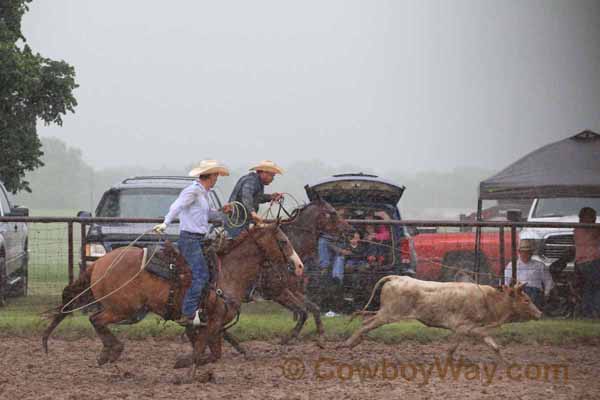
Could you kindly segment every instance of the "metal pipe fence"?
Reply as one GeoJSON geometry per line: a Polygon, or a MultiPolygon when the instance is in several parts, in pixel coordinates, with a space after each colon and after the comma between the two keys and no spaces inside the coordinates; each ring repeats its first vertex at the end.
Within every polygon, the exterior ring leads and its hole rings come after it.
{"type": "MultiPolygon", "coordinates": [[[[413,268],[417,278],[429,280],[463,280],[494,284],[504,283],[504,269],[508,260],[513,260],[512,277],[516,278],[516,253],[519,228],[598,228],[597,224],[488,221],[410,220],[346,220],[358,230],[367,225],[398,227],[413,234],[392,243],[374,243],[381,248],[395,249],[390,252],[380,251],[375,263],[349,267],[345,264],[343,273],[344,299],[350,299],[354,307],[358,307],[362,298],[368,298],[373,282],[369,277],[378,277],[387,274],[404,274],[407,267],[413,268]],[[480,238],[476,240],[476,227],[481,229],[480,238]],[[423,233],[418,233],[420,227],[436,229],[422,229],[423,233]],[[366,282],[356,276],[368,277],[366,282]]],[[[86,253],[86,237],[91,224],[154,224],[162,222],[162,218],[87,218],[65,217],[0,217],[0,222],[25,222],[28,227],[28,296],[8,299],[8,310],[43,310],[51,308],[59,303],[62,289],[77,277],[79,265],[89,259],[86,253]]]]}

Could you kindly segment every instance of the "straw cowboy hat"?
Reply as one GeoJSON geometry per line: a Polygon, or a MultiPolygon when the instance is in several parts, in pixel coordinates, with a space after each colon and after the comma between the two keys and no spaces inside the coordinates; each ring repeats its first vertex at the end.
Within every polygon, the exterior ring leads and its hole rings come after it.
{"type": "Polygon", "coordinates": [[[263,160],[257,165],[249,169],[249,170],[260,171],[264,171],[276,174],[283,174],[283,169],[275,164],[273,161],[267,160],[263,160]]]}
{"type": "Polygon", "coordinates": [[[534,251],[534,245],[531,240],[526,239],[522,239],[519,243],[519,245],[518,249],[521,251],[530,251],[530,252],[534,251]]]}
{"type": "Polygon", "coordinates": [[[208,175],[217,173],[221,176],[229,176],[229,172],[228,168],[216,160],[203,160],[190,171],[188,175],[192,177],[197,177],[203,175],[208,175]]]}

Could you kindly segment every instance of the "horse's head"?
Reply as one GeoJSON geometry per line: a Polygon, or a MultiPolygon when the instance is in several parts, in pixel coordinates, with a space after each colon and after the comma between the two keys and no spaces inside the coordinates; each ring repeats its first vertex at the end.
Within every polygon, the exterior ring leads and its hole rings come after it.
{"type": "MultiPolygon", "coordinates": [[[[305,208],[306,218],[312,220],[318,234],[327,234],[333,236],[338,236],[346,234],[350,232],[352,228],[342,217],[334,207],[326,201],[320,198],[315,199],[305,208]]],[[[302,212],[298,217],[302,219],[302,212]]]]}
{"type": "Polygon", "coordinates": [[[268,225],[260,225],[253,228],[250,233],[254,241],[263,253],[266,259],[274,265],[284,265],[290,262],[295,266],[295,273],[298,277],[303,275],[304,266],[301,260],[285,233],[279,228],[278,224],[270,224],[268,225]]]}

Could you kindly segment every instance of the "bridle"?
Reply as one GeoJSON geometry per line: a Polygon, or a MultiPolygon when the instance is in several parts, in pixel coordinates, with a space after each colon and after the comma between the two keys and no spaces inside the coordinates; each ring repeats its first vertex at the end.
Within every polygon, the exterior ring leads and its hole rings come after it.
{"type": "MultiPolygon", "coordinates": [[[[259,242],[256,238],[254,232],[249,232],[250,237],[257,247],[261,253],[261,255],[265,263],[273,264],[272,263],[264,247],[259,242]]],[[[275,232],[276,237],[275,238],[279,252],[280,253],[282,262],[286,262],[288,258],[285,253],[283,246],[287,244],[286,241],[277,237],[278,233],[279,232],[275,232]]],[[[275,226],[274,230],[279,230],[279,226],[275,226]]],[[[271,228],[265,228],[268,229],[273,229],[271,228]]]]}

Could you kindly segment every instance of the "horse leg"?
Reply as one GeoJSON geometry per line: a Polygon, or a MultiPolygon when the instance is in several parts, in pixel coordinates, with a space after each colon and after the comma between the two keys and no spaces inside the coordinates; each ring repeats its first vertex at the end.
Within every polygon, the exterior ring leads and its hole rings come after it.
{"type": "MultiPolygon", "coordinates": [[[[191,366],[193,362],[193,353],[188,353],[190,354],[185,354],[177,357],[175,364],[173,368],[176,369],[186,368],[191,366]]],[[[185,327],[185,334],[190,342],[193,350],[196,337],[198,333],[198,329],[190,326],[185,327]]]]}
{"type": "Polygon", "coordinates": [[[204,353],[208,344],[215,340],[217,336],[220,340],[221,334],[220,329],[222,325],[222,318],[217,318],[209,320],[208,325],[199,329],[193,344],[193,363],[189,373],[188,379],[191,381],[195,378],[196,370],[198,366],[203,365],[210,362],[211,358],[203,358],[204,353]]]}
{"type": "Polygon", "coordinates": [[[299,316],[298,320],[295,327],[292,330],[289,335],[282,337],[281,344],[285,345],[291,340],[297,338],[307,318],[307,312],[304,308],[302,302],[297,299],[289,289],[285,289],[274,298],[280,304],[291,311],[298,314],[299,316]]]}
{"type": "Polygon", "coordinates": [[[316,341],[319,348],[323,349],[324,347],[322,336],[324,334],[324,330],[320,315],[320,308],[316,304],[311,301],[302,292],[298,292],[295,294],[304,300],[304,304],[306,308],[313,316],[315,323],[316,327],[317,337],[316,341]]]}
{"type": "Polygon", "coordinates": [[[123,316],[118,316],[106,310],[104,310],[90,316],[89,319],[99,337],[103,344],[103,348],[97,359],[99,365],[103,365],[107,362],[114,362],[118,360],[124,348],[124,346],[113,334],[107,327],[106,325],[123,320],[123,316]]]}
{"type": "Polygon", "coordinates": [[[223,332],[223,337],[227,342],[231,344],[234,349],[241,354],[247,357],[248,357],[248,355],[246,351],[240,344],[236,337],[226,331],[223,332]]]}
{"type": "Polygon", "coordinates": [[[219,334],[216,335],[209,339],[209,341],[208,345],[211,352],[211,354],[207,362],[215,362],[221,358],[222,356],[222,345],[223,335],[219,334]]]}
{"type": "MultiPolygon", "coordinates": [[[[233,346],[235,350],[242,354],[247,358],[249,357],[247,353],[234,336],[226,331],[223,334],[223,338],[233,346]]],[[[178,356],[175,364],[174,369],[178,369],[190,367],[193,362],[193,354],[187,354],[180,356],[178,356]]],[[[209,342],[209,347],[213,356],[215,353],[209,342]]],[[[219,355],[217,359],[221,357],[222,348],[219,348],[219,355]]],[[[189,338],[192,344],[194,342],[193,338],[189,338]]]]}

